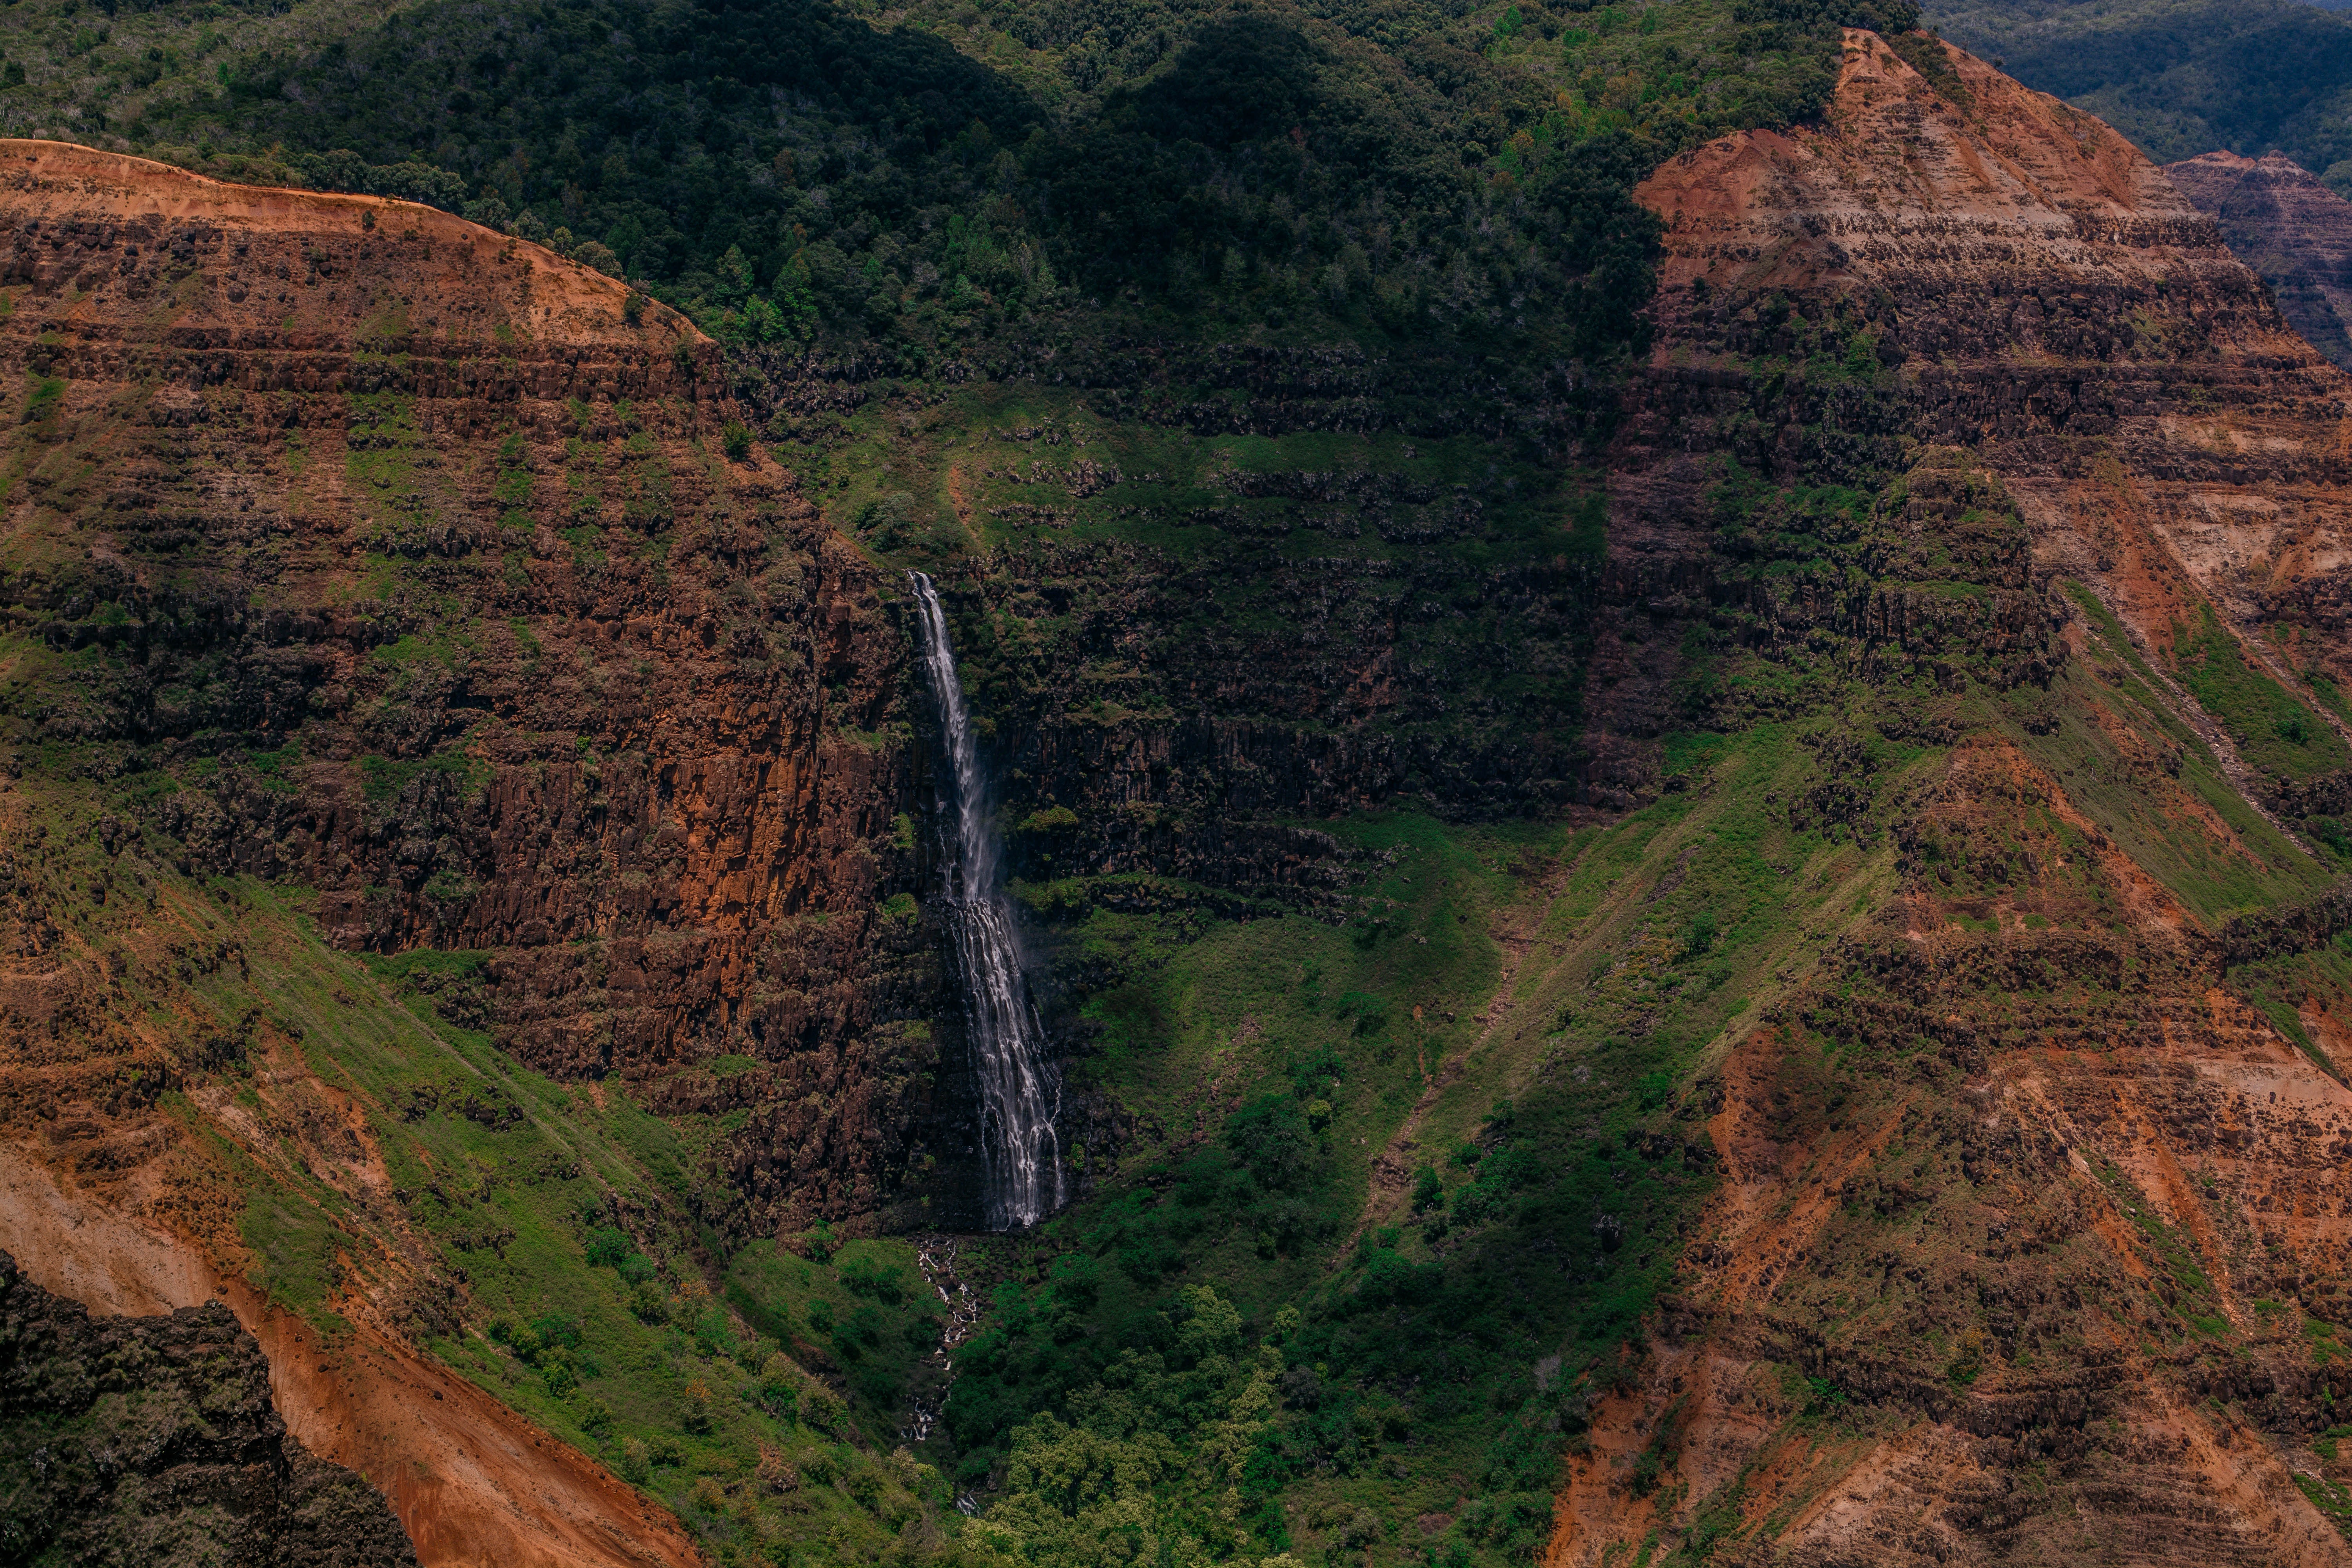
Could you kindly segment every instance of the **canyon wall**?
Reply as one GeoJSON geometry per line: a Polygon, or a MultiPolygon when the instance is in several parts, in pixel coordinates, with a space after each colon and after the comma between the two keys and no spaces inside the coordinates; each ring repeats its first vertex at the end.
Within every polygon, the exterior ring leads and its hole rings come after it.
{"type": "MultiPolygon", "coordinates": [[[[1653,1550],[1739,1562],[2343,1561],[2352,1498],[2335,1443],[2349,1225],[2334,1168],[2352,1132],[2339,858],[2352,851],[2352,653],[2341,610],[2352,394],[2195,205],[2111,130],[1924,36],[1850,31],[1821,122],[1719,139],[1666,162],[1640,189],[1664,235],[1647,353],[1612,380],[1578,365],[1464,376],[1451,400],[1367,351],[1118,345],[1001,369],[1060,390],[899,389],[888,494],[825,520],[785,465],[833,459],[748,432],[815,428],[850,391],[750,351],[729,359],[664,308],[530,245],[404,203],[244,188],[56,143],[0,143],[0,357],[24,368],[6,444],[7,713],[26,741],[0,764],[0,1102],[21,1205],[141,1222],[54,1260],[48,1288],[176,1307],[218,1293],[262,1340],[296,1435],[381,1481],[426,1562],[467,1560],[443,1515],[495,1520],[556,1562],[689,1561],[686,1534],[570,1445],[629,1462],[593,1399],[514,1409],[551,1382],[480,1305],[534,1263],[695,1381],[626,1419],[703,1436],[731,1398],[756,1460],[671,1489],[706,1541],[804,1509],[767,1450],[808,1377],[895,1417],[859,1381],[896,1352],[750,1290],[730,1259],[822,1268],[846,1234],[970,1223],[970,1121],[929,902],[937,844],[895,560],[939,577],[1071,1089],[1078,1185],[1128,1184],[1068,1241],[1129,1277],[1006,1244],[1007,1314],[1069,1354],[1142,1333],[1215,1205],[1260,1200],[1240,1245],[1317,1298],[1304,1363],[1251,1394],[1300,1432],[1346,1376],[1394,1404],[1345,1437],[1425,1493],[1412,1527],[1505,1551],[1496,1499],[1559,1485],[1549,1560],[1597,1564],[1653,1550]],[[1490,1405],[1536,1426],[1523,1475],[1416,1478],[1420,1415],[1473,1381],[1363,1344],[1465,1280],[1580,1301],[1664,1250],[1664,1279],[1572,1378],[1515,1316],[1490,1405]],[[721,1297],[791,1364],[720,1373],[721,1297]],[[1366,1183],[1352,1229],[1318,1218],[1307,1163],[1366,1183]],[[1152,993],[1212,924],[1247,963],[1152,993]],[[1635,1235],[1658,1169],[1696,1196],[1678,1230],[1635,1235]],[[324,1244],[281,1216],[297,1191],[333,1219],[324,1244]],[[478,1419],[501,1434],[495,1465],[461,1440],[478,1419]],[[402,1428],[422,1387],[454,1414],[402,1428]]],[[[1337,1502],[1278,1526],[1339,1551],[1386,1539],[1337,1502]]]]}
{"type": "MultiPolygon", "coordinates": [[[[894,1198],[930,1131],[937,970],[927,933],[883,904],[919,876],[924,852],[904,824],[916,747],[899,710],[904,649],[875,572],[831,534],[778,466],[733,433],[724,364],[689,323],[610,279],[436,210],[394,201],[224,185],[146,162],[51,143],[0,145],[0,355],[12,366],[0,602],[10,637],[8,711],[26,744],[0,761],[0,1100],[9,1244],[39,1285],[117,1310],[229,1306],[267,1352],[278,1409],[300,1443],[380,1487],[426,1563],[646,1564],[698,1559],[676,1521],[587,1456],[577,1426],[560,1436],[451,1366],[466,1338],[469,1271],[432,1225],[502,1260],[512,1192],[669,1238],[690,1300],[702,1226],[765,1235],[822,1216],[866,1216],[894,1198]],[[687,1155],[532,1112],[515,1064],[637,1118],[639,1102],[709,1131],[687,1155]],[[522,1123],[541,1149],[482,1158],[447,1142],[522,1123]],[[351,1073],[383,1044],[404,1063],[373,1083],[351,1073]]],[[[113,1516],[76,1504],[52,1524],[76,1541],[113,1516]]],[[[299,1463],[283,1507],[318,1512],[299,1463]]]]}
{"type": "Polygon", "coordinates": [[[1724,140],[1668,163],[1642,188],[1666,223],[1657,349],[1633,397],[1613,478],[1612,549],[1644,552],[1769,662],[1801,661],[1826,636],[1881,640],[1840,661],[1885,685],[1907,668],[1958,691],[2021,630],[2053,638],[2062,657],[1991,678],[2011,693],[1907,796],[1893,822],[1895,892],[1769,1006],[1759,1025],[1721,1044],[1677,1111],[1723,1172],[1664,1304],[1643,1377],[1601,1397],[1570,1469],[1547,1562],[1583,1564],[1627,1552],[1649,1534],[1719,1561],[1998,1562],[2111,1553],[2122,1561],[2337,1563],[2347,1558],[2335,1445],[2320,1436],[2343,1394],[2326,1340],[2343,1289],[2350,1229],[2335,1190],[2352,1099],[2335,1063],[2343,1002],[2333,970],[2294,967],[2322,939],[2231,947],[2220,929],[2263,875],[2318,884],[2342,773],[2344,644],[2324,629],[2342,567],[2351,384],[2291,330],[2202,212],[2091,117],[1916,37],[1900,51],[1874,34],[1851,31],[1837,98],[1823,125],[1724,140]],[[1785,533],[1737,530],[1777,573],[1723,561],[1725,458],[1781,484],[1823,483],[1855,474],[1868,453],[1921,454],[1964,482],[1896,493],[1921,574],[1980,552],[1986,592],[1938,604],[1841,594],[1785,533]],[[1922,607],[1947,646],[1919,647],[1901,623],[1922,607]],[[2180,748],[2203,748],[2216,772],[2203,785],[2183,774],[2180,748]]]}
{"type": "Polygon", "coordinates": [[[817,1214],[874,1209],[906,1161],[931,1046],[902,1021],[930,1015],[938,983],[927,946],[877,924],[884,894],[914,879],[919,851],[891,826],[911,787],[901,639],[866,563],[835,540],[773,461],[725,437],[734,409],[716,350],[678,316],[552,254],[413,204],[222,185],[158,165],[47,143],[9,143],[0,282],[26,287],[0,337],[28,375],[16,429],[5,613],[72,671],[30,720],[89,769],[202,781],[151,799],[147,817],[184,871],[251,875],[310,887],[325,939],[344,950],[460,949],[480,956],[444,1005],[551,1075],[664,1079],[657,1103],[755,1112],[723,1160],[730,1198],[770,1225],[788,1194],[817,1214]],[[730,1053],[758,1065],[720,1083],[692,1070],[730,1053]]]}

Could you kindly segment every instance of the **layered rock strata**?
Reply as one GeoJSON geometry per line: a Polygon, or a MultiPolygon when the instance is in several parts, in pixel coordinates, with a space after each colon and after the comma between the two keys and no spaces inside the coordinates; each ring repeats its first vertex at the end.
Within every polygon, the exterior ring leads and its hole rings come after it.
{"type": "MultiPolygon", "coordinates": [[[[2221,917],[2232,873],[2325,880],[2292,830],[2333,768],[2333,679],[2352,647],[2316,626],[2336,597],[2351,480],[2341,435],[2352,386],[2295,334],[2210,218],[2106,127],[1948,47],[1849,31],[1837,99],[1821,127],[1727,137],[1662,168],[1640,193],[1667,226],[1655,356],[1633,388],[1612,479],[1612,555],[1706,609],[1716,644],[1757,660],[1863,673],[1889,702],[1883,740],[1959,742],[1894,816],[1895,891],[1703,1074],[1680,1112],[1723,1167],[1639,1379],[1601,1397],[1569,1471],[1548,1561],[1565,1568],[1658,1547],[1738,1563],[2346,1562],[2333,1412],[2351,1389],[2328,1351],[2352,1235],[2331,1167],[2352,1127],[2352,1101],[2331,1055],[2345,1002],[2327,975],[2233,946],[2221,917]],[[1744,475],[1783,487],[1858,487],[1910,542],[1842,542],[1843,519],[1737,521],[1744,475]],[[2182,766],[2185,748],[2209,754],[2226,814],[2182,766]]],[[[1637,707],[1676,672],[1664,660],[1629,668],[1596,701],[1637,707]]],[[[1767,717],[1762,696],[1730,690],[1719,709],[1767,717]]]]}
{"type": "MultiPolygon", "coordinates": [[[[427,208],[393,201],[222,185],[156,164],[46,142],[0,145],[0,284],[17,286],[0,357],[23,368],[3,601],[10,621],[80,667],[74,700],[35,714],[45,734],[119,772],[172,767],[205,783],[153,798],[151,825],[184,847],[185,870],[250,874],[316,889],[316,918],[334,945],[389,952],[426,945],[484,955],[452,1016],[554,1076],[636,1079],[660,1102],[696,1103],[698,1065],[730,1053],[760,1066],[729,1086],[752,1120],[715,1158],[745,1226],[772,1226],[789,1199],[811,1213],[867,1213],[887,1199],[918,1123],[929,1038],[887,1020],[929,1012],[938,981],[922,937],[875,925],[882,894],[915,876],[917,848],[892,834],[912,763],[897,719],[903,646],[864,563],[833,538],[773,462],[723,437],[734,410],[714,348],[680,318],[573,262],[427,208]]],[[[91,1061],[9,1080],[16,1102],[75,1095],[113,1047],[90,1043],[91,1061]]],[[[37,921],[22,956],[42,968],[37,921]]]]}
{"type": "Polygon", "coordinates": [[[2273,288],[2282,314],[2305,338],[2338,367],[2352,368],[2352,205],[2285,155],[2274,153],[2257,160],[2221,151],[2164,166],[2165,176],[2200,211],[2212,217],[2234,252],[2273,288]]]}
{"type": "MultiPolygon", "coordinates": [[[[2138,647],[2168,655],[2207,604],[2243,635],[2244,657],[2333,727],[2341,717],[2309,679],[2338,679],[2352,647],[2320,635],[2290,658],[2255,626],[2295,619],[2330,627],[2352,458],[2336,438],[2347,384],[2286,322],[2214,226],[2122,139],[2090,116],[2023,89],[1955,49],[1947,85],[1932,83],[1874,35],[1853,32],[1828,124],[1820,130],[1731,137],[1675,160],[1642,188],[1668,227],[1658,303],[1659,349],[1634,394],[1613,479],[1612,552],[1696,586],[1722,575],[1700,498],[1725,458],[1773,479],[1876,483],[1919,441],[1969,449],[1998,475],[2035,531],[2035,571],[2074,575],[2118,615],[2138,647]],[[1759,363],[1801,359],[1775,375],[1755,374],[1759,363]]],[[[2242,785],[2275,805],[2294,781],[2240,768],[2242,785]]],[[[2210,736],[2236,765],[2231,737],[2210,736]]]]}

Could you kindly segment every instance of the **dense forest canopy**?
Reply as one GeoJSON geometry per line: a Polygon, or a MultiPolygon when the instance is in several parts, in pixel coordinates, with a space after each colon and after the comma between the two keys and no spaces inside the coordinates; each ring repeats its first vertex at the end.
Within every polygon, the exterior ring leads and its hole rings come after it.
{"type": "Polygon", "coordinates": [[[572,250],[688,309],[721,337],[790,345],[888,344],[905,369],[1026,336],[1023,322],[1082,306],[1142,311],[1154,331],[1223,336],[1249,331],[1507,341],[1540,353],[1606,358],[1634,342],[1654,241],[1630,187],[1662,158],[1730,129],[1790,122],[1819,110],[1833,80],[1839,24],[1911,25],[1904,1],[1844,8],[1801,0],[1627,5],[1416,3],[1216,5],[1114,0],[1029,6],[935,0],[877,17],[820,0],[539,0],[512,6],[430,3],[305,47],[199,50],[211,33],[177,45],[106,41],[19,90],[12,116],[80,108],[127,143],[217,172],[416,196],[572,250]]]}
{"type": "Polygon", "coordinates": [[[2027,85],[2064,98],[2108,121],[2160,163],[2224,149],[2252,157],[2281,150],[2346,194],[2352,194],[2352,23],[2340,14],[2289,0],[2125,0],[2121,3],[2053,3],[2049,0],[1937,0],[1927,13],[1952,38],[2001,66],[2027,85]]]}

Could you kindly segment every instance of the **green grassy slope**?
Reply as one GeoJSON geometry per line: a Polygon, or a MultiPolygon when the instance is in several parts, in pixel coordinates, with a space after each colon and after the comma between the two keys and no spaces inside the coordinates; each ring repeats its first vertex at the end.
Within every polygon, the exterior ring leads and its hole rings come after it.
{"type": "Polygon", "coordinates": [[[1150,1131],[1090,1197],[1028,1244],[1045,1278],[1000,1288],[994,1319],[966,1357],[947,1411],[965,1473],[1009,1483],[980,1533],[1003,1548],[1089,1532],[1124,1506],[1176,1553],[1368,1546],[1508,1559],[1543,1538],[1559,1445],[1672,1267],[1684,1225],[1709,1185],[1706,1141],[1672,1113],[1674,1091],[1725,1026],[1772,994],[1772,971],[1879,901],[1888,857],[1774,825],[1764,795],[1804,777],[1809,758],[1788,733],[1692,746],[1683,792],[1605,830],[1457,829],[1416,816],[1366,817],[1343,828],[1380,859],[1342,924],[1293,915],[1244,921],[1093,912],[1056,932],[1106,984],[1088,1003],[1103,1031],[1080,1073],[1129,1107],[1150,1131]],[[1164,1480],[1148,1495],[1046,1487],[1075,1423],[1164,1480]],[[1384,1155],[1407,1177],[1391,1200],[1375,1183],[1384,1155]]]}
{"type": "MultiPolygon", "coordinates": [[[[708,1198],[704,1119],[649,1116],[616,1084],[558,1084],[517,1065],[482,1035],[442,1016],[436,1001],[461,1015],[470,954],[420,952],[388,960],[331,952],[302,912],[304,890],[244,879],[192,880],[171,868],[168,844],[134,830],[110,851],[92,826],[130,816],[155,774],[106,781],[37,779],[10,795],[16,889],[61,922],[67,968],[111,977],[74,1022],[66,1059],[114,1084],[115,1113],[148,1107],[181,1133],[168,1206],[250,1281],[336,1343],[350,1336],[352,1302],[677,1511],[712,1546],[783,1561],[794,1548],[853,1555],[943,1516],[950,1500],[936,1472],[898,1449],[919,1362],[939,1343],[938,1305],[906,1240],[810,1237],[727,1248],[696,1215],[708,1198]]],[[[32,1069],[20,1062],[16,1091],[32,1089],[32,1069]]]]}

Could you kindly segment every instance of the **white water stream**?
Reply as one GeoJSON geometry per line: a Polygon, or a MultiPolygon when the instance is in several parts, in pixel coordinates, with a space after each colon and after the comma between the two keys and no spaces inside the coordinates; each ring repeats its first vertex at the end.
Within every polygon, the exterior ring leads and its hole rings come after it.
{"type": "Polygon", "coordinates": [[[941,789],[953,821],[945,907],[981,1096],[980,1114],[988,1224],[994,1229],[1013,1229],[1034,1224],[1063,1205],[1065,1186],[1054,1120],[1058,1110],[1058,1086],[1045,1056],[1044,1030],[1024,980],[1011,906],[1001,885],[996,839],[988,821],[988,796],[940,601],[927,574],[908,572],[920,608],[920,658],[936,704],[950,765],[941,789]]]}

